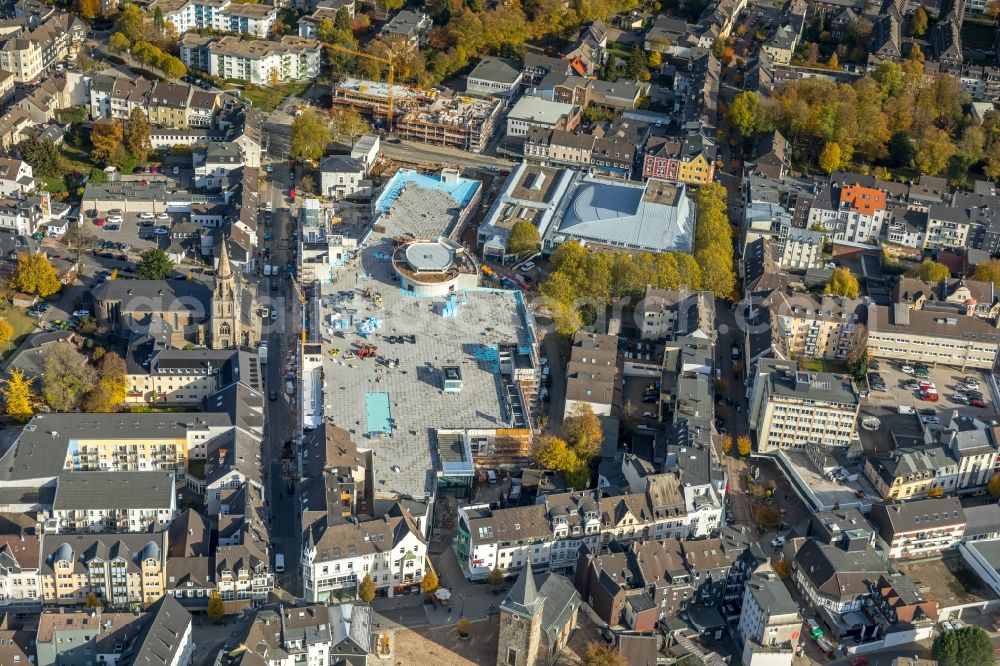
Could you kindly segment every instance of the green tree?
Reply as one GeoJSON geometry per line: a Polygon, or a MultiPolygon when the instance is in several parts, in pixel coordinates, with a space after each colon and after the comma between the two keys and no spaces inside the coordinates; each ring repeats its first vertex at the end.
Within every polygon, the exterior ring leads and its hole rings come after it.
{"type": "Polygon", "coordinates": [[[936,637],[932,646],[932,655],[940,666],[988,666],[994,663],[994,655],[992,642],[986,631],[977,626],[967,626],[957,630],[942,632],[936,637]]]}
{"type": "Polygon", "coordinates": [[[36,176],[53,176],[60,175],[59,170],[63,166],[58,147],[50,140],[39,140],[35,137],[28,137],[18,145],[18,149],[23,159],[31,165],[36,176]]]}
{"type": "Polygon", "coordinates": [[[143,252],[137,265],[137,271],[140,277],[149,280],[161,280],[165,279],[173,272],[174,264],[163,250],[156,248],[152,248],[143,252]]]}
{"type": "Polygon", "coordinates": [[[432,570],[428,570],[425,574],[421,583],[421,590],[427,594],[433,594],[439,588],[439,581],[436,573],[432,570]]]}
{"type": "Polygon", "coordinates": [[[924,36],[927,32],[929,21],[929,16],[927,11],[921,4],[911,16],[909,22],[908,31],[911,36],[920,37],[924,36]]]}
{"type": "Polygon", "coordinates": [[[825,173],[829,174],[840,168],[842,160],[842,150],[839,143],[830,141],[825,145],[819,157],[819,166],[825,173]]]}
{"type": "Polygon", "coordinates": [[[36,397],[32,389],[31,382],[21,370],[11,369],[6,380],[2,380],[3,388],[0,392],[3,396],[6,414],[19,421],[26,421],[34,415],[34,404],[36,397]]]}
{"type": "Polygon", "coordinates": [[[945,265],[927,258],[924,259],[916,270],[917,277],[926,282],[936,283],[951,276],[950,269],[945,265]]]}
{"type": "Polygon", "coordinates": [[[153,20],[153,28],[158,36],[162,36],[166,26],[162,9],[161,7],[157,6],[154,11],[153,20]]]}
{"type": "Polygon", "coordinates": [[[952,157],[956,152],[956,147],[947,132],[938,128],[929,128],[917,142],[917,147],[914,157],[914,163],[921,173],[929,175],[938,175],[943,171],[952,157]]]}
{"type": "Polygon", "coordinates": [[[376,590],[374,582],[369,574],[366,574],[359,586],[358,591],[358,598],[366,603],[370,603],[376,594],[376,590]]]}
{"type": "Polygon", "coordinates": [[[218,592],[213,592],[210,597],[207,603],[206,614],[213,623],[218,623],[225,614],[226,609],[225,604],[218,592]]]}
{"type": "Polygon", "coordinates": [[[43,298],[57,292],[60,288],[61,284],[55,270],[46,255],[40,253],[34,254],[25,252],[18,254],[18,261],[17,266],[10,279],[11,287],[22,293],[38,295],[43,298]]]}
{"type": "Polygon", "coordinates": [[[87,363],[87,359],[70,344],[65,342],[52,345],[46,348],[43,354],[42,393],[47,404],[56,412],[72,412],[78,409],[84,397],[93,387],[97,379],[94,369],[87,363]]]}
{"type": "Polygon", "coordinates": [[[853,378],[858,382],[864,382],[869,369],[869,356],[866,348],[863,348],[858,358],[849,364],[849,370],[853,378]]]}
{"type": "Polygon", "coordinates": [[[152,150],[150,126],[145,113],[140,107],[136,106],[130,114],[125,142],[125,147],[129,155],[136,161],[144,162],[152,150]]]}
{"type": "Polygon", "coordinates": [[[507,238],[507,252],[514,255],[527,255],[538,251],[541,244],[541,238],[537,228],[533,223],[523,220],[519,220],[512,226],[507,238]]]}
{"type": "Polygon", "coordinates": [[[860,287],[857,278],[846,268],[839,267],[832,270],[831,277],[824,290],[824,294],[832,296],[840,296],[850,298],[858,298],[860,291],[860,287]]]}
{"type": "Polygon", "coordinates": [[[643,71],[647,71],[648,67],[647,57],[638,44],[633,49],[626,64],[625,71],[628,78],[637,79],[643,71]]]}
{"type": "Polygon", "coordinates": [[[291,155],[296,158],[311,159],[319,159],[324,153],[327,145],[331,139],[331,132],[327,123],[312,109],[307,109],[293,121],[291,131],[291,155]]]}
{"type": "Polygon", "coordinates": [[[342,30],[351,30],[351,19],[350,14],[346,6],[342,6],[337,11],[334,22],[337,29],[342,30]]]}
{"type": "Polygon", "coordinates": [[[121,8],[119,22],[119,31],[132,43],[145,39],[145,20],[142,12],[137,5],[130,3],[121,8]]]}
{"type": "Polygon", "coordinates": [[[745,91],[736,95],[729,107],[728,113],[730,122],[744,138],[752,136],[757,128],[761,111],[760,99],[756,93],[751,91],[745,91]]]}
{"type": "Polygon", "coordinates": [[[1000,260],[992,258],[989,262],[976,265],[974,273],[974,279],[986,282],[992,282],[996,289],[1000,289],[1000,260]]]}
{"type": "Polygon", "coordinates": [[[109,50],[113,53],[125,53],[131,46],[131,41],[121,32],[116,32],[110,36],[108,43],[109,50]]]}

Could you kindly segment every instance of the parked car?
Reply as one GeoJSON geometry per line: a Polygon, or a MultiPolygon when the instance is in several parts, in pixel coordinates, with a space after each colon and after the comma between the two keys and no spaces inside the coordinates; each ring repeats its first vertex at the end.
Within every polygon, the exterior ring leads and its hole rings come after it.
{"type": "Polygon", "coordinates": [[[914,374],[914,368],[908,365],[903,365],[900,369],[902,373],[909,374],[914,374]]]}
{"type": "Polygon", "coordinates": [[[921,400],[925,401],[934,402],[939,401],[939,394],[936,392],[922,391],[920,395],[921,400]]]}
{"type": "Polygon", "coordinates": [[[269,398],[272,402],[273,401],[277,400],[278,395],[277,390],[273,389],[272,388],[269,392],[269,398]]]}
{"type": "Polygon", "coordinates": [[[824,634],[822,630],[814,618],[808,618],[806,621],[809,631],[811,637],[816,638],[824,634]]]}
{"type": "Polygon", "coordinates": [[[524,263],[521,267],[522,270],[527,271],[532,270],[535,266],[534,262],[529,261],[529,262],[524,263]]]}
{"type": "Polygon", "coordinates": [[[138,215],[140,220],[153,220],[155,216],[152,212],[143,212],[138,215]]]}
{"type": "Polygon", "coordinates": [[[986,403],[981,399],[972,399],[968,402],[970,406],[982,409],[986,409],[986,403]]]}
{"type": "Polygon", "coordinates": [[[72,312],[72,316],[78,318],[83,317],[87,317],[91,316],[89,310],[76,310],[72,312]]]}
{"type": "Polygon", "coordinates": [[[924,416],[920,418],[924,424],[940,424],[940,419],[936,416],[924,416]]]}
{"type": "Polygon", "coordinates": [[[965,395],[958,393],[950,396],[949,395],[949,399],[953,402],[964,405],[968,404],[969,400],[965,395]]]}
{"type": "Polygon", "coordinates": [[[169,214],[165,212],[161,212],[161,213],[156,214],[155,219],[160,220],[170,220],[170,216],[169,214]]]}
{"type": "Polygon", "coordinates": [[[850,661],[850,666],[864,666],[869,664],[869,657],[862,655],[854,657],[850,661]]]}
{"type": "Polygon", "coordinates": [[[156,228],[154,233],[157,235],[166,235],[170,233],[170,229],[166,227],[161,226],[156,228]]]}
{"type": "Polygon", "coordinates": [[[783,536],[779,536],[771,540],[771,545],[776,548],[784,546],[786,542],[786,538],[783,536]]]}
{"type": "Polygon", "coordinates": [[[121,224],[124,220],[123,216],[119,215],[112,214],[107,217],[107,222],[116,223],[121,224]]]}

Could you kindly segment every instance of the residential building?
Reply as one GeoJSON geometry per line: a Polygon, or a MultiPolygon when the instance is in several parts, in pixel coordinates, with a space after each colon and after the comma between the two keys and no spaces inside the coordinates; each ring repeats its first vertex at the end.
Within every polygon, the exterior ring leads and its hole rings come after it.
{"type": "Polygon", "coordinates": [[[1000,350],[1000,332],[995,326],[975,316],[966,316],[926,309],[914,309],[904,302],[889,306],[869,305],[867,315],[867,349],[871,358],[941,364],[962,368],[993,368],[1000,350]]]}
{"type": "Polygon", "coordinates": [[[784,269],[806,270],[819,267],[821,262],[822,250],[825,240],[824,234],[815,230],[798,228],[782,224],[779,228],[779,239],[776,259],[779,266],[784,269]]]}
{"type": "Polygon", "coordinates": [[[203,29],[252,35],[259,38],[267,38],[277,17],[278,8],[270,5],[250,5],[224,0],[219,1],[205,0],[154,0],[149,6],[149,11],[161,10],[165,20],[173,23],[180,35],[190,30],[203,29]]]}
{"type": "Polygon", "coordinates": [[[641,336],[643,340],[673,340],[685,336],[701,336],[711,339],[715,338],[715,308],[714,299],[710,292],[691,292],[658,290],[647,286],[642,300],[636,310],[641,336]]]}
{"type": "Polygon", "coordinates": [[[574,336],[566,371],[566,384],[564,417],[572,414],[579,408],[586,404],[595,414],[609,416],[614,403],[618,384],[617,375],[617,352],[618,340],[617,336],[603,335],[579,331],[574,336]]]}
{"type": "Polygon", "coordinates": [[[643,98],[648,95],[650,84],[635,81],[621,80],[613,82],[596,79],[590,85],[590,102],[599,108],[611,111],[619,111],[636,109],[643,98]]]}
{"type": "Polygon", "coordinates": [[[459,509],[457,551],[464,575],[471,580],[485,579],[494,567],[507,574],[528,564],[540,570],[548,568],[554,570],[571,567],[577,559],[580,547],[584,544],[593,552],[613,539],[623,544],[637,540],[657,540],[685,537],[698,527],[686,514],[682,487],[676,476],[667,473],[645,477],[645,491],[616,496],[600,497],[596,491],[573,492],[543,495],[543,504],[494,510],[487,505],[473,505],[459,509]]]}
{"type": "Polygon", "coordinates": [[[466,93],[474,95],[511,97],[519,90],[523,77],[520,64],[510,60],[494,57],[484,57],[473,69],[468,75],[466,93]]]}
{"type": "Polygon", "coordinates": [[[876,188],[845,182],[832,181],[830,185],[826,187],[816,196],[807,218],[807,225],[811,228],[818,226],[823,228],[836,240],[860,243],[866,243],[881,237],[888,215],[885,192],[876,188]]]}
{"type": "Polygon", "coordinates": [[[49,534],[91,532],[154,532],[165,531],[177,514],[176,489],[173,471],[109,472],[76,472],[63,472],[58,478],[51,510],[39,515],[39,528],[42,533],[49,534]]]}
{"type": "Polygon", "coordinates": [[[166,586],[166,532],[145,534],[47,535],[42,537],[40,574],[43,603],[47,606],[73,606],[83,604],[92,592],[104,604],[112,606],[145,608],[160,599],[164,594],[166,586]]]}
{"type": "Polygon", "coordinates": [[[0,535],[0,610],[10,610],[16,613],[29,612],[36,612],[41,609],[42,603],[41,581],[39,577],[40,555],[40,539],[36,534],[14,534],[0,535]]]}
{"type": "Polygon", "coordinates": [[[751,574],[746,583],[737,631],[744,644],[742,663],[748,665],[754,661],[754,652],[768,653],[768,664],[791,664],[794,646],[802,626],[802,619],[798,611],[798,607],[783,583],[768,565],[751,574]]]}
{"type": "Polygon", "coordinates": [[[960,501],[954,497],[937,497],[890,504],[874,504],[869,518],[888,547],[889,559],[934,557],[956,548],[963,537],[966,524],[966,519],[960,501]]]}
{"type": "Polygon", "coordinates": [[[185,129],[191,124],[189,118],[189,110],[195,89],[191,85],[157,81],[148,95],[145,111],[150,124],[154,126],[176,129],[185,129]]]}
{"type": "Polygon", "coordinates": [[[836,616],[860,610],[865,601],[873,597],[869,584],[887,573],[886,564],[868,543],[868,534],[863,530],[857,530],[862,534],[846,533],[838,543],[824,544],[812,539],[807,539],[798,550],[792,560],[792,580],[808,604],[825,609],[829,613],[836,616]]]}
{"type": "Polygon", "coordinates": [[[507,114],[506,137],[525,137],[531,127],[541,127],[553,129],[572,130],[579,124],[581,111],[580,107],[570,104],[547,101],[537,97],[523,96],[507,114]]]}
{"type": "Polygon", "coordinates": [[[246,376],[252,375],[254,362],[249,351],[197,349],[189,350],[162,348],[152,339],[130,345],[126,357],[126,362],[129,381],[129,390],[126,402],[138,404],[146,403],[199,405],[212,394],[246,376]]]}
{"type": "Polygon", "coordinates": [[[236,143],[222,142],[210,142],[205,147],[194,150],[192,154],[192,160],[194,176],[193,184],[196,189],[215,190],[224,189],[229,183],[230,175],[244,167],[244,157],[242,149],[236,143]]]}
{"type": "Polygon", "coordinates": [[[186,666],[191,663],[195,647],[192,638],[192,619],[189,613],[170,597],[163,597],[141,613],[74,611],[67,613],[44,613],[40,616],[35,642],[38,666],[59,666],[82,663],[119,664],[155,664],[165,666],[186,666]]]}
{"type": "Polygon", "coordinates": [[[425,13],[404,9],[395,14],[380,30],[379,37],[383,39],[393,38],[399,40],[408,48],[415,49],[424,45],[433,26],[431,18],[425,13]]]}
{"type": "Polygon", "coordinates": [[[33,176],[32,166],[23,160],[7,158],[0,158],[0,197],[22,199],[37,188],[37,183],[33,176]]]}
{"type": "Polygon", "coordinates": [[[0,38],[0,68],[14,75],[14,83],[19,89],[35,82],[43,75],[52,72],[58,63],[83,43],[87,30],[85,24],[76,15],[61,11],[56,11],[43,20],[18,21],[17,28],[0,38]]]}
{"type": "Polygon", "coordinates": [[[780,448],[803,448],[811,444],[846,448],[858,439],[856,424],[860,401],[851,383],[842,376],[830,373],[814,373],[799,371],[797,363],[773,359],[759,359],[757,372],[753,379],[749,413],[751,431],[755,433],[757,450],[763,453],[780,448]]]}
{"type": "Polygon", "coordinates": [[[1000,505],[994,504],[985,504],[978,506],[971,506],[964,509],[966,524],[964,535],[964,541],[970,541],[996,539],[1000,538],[1000,505]]]}
{"type": "Polygon", "coordinates": [[[842,297],[834,297],[795,293],[775,290],[766,299],[771,309],[772,332],[776,347],[783,358],[813,358],[845,361],[865,347],[865,331],[864,320],[866,309],[863,302],[842,297]]]}
{"type": "Polygon", "coordinates": [[[12,627],[17,626],[10,614],[4,614],[3,618],[0,618],[0,663],[11,664],[26,664],[33,663],[37,659],[36,648],[36,634],[26,629],[17,629],[12,627]]]}
{"type": "Polygon", "coordinates": [[[511,666],[531,666],[535,664],[553,664],[566,644],[576,626],[578,610],[582,602],[571,581],[563,576],[551,572],[536,578],[529,563],[522,568],[516,581],[500,604],[499,632],[496,663],[511,666]]]}
{"type": "Polygon", "coordinates": [[[694,185],[700,185],[713,181],[717,152],[716,143],[701,132],[692,132],[678,138],[650,137],[643,154],[643,179],[658,178],[678,181],[694,185]]]}
{"type": "Polygon", "coordinates": [[[397,503],[390,512],[377,519],[347,522],[341,517],[323,512],[306,526],[301,564],[303,580],[304,596],[308,601],[324,603],[356,599],[358,587],[366,575],[370,575],[379,595],[391,597],[417,587],[424,577],[427,552],[427,541],[408,509],[397,503]]]}
{"type": "Polygon", "coordinates": [[[189,67],[201,70],[222,78],[243,80],[258,85],[263,85],[314,78],[320,74],[322,48],[319,41],[294,35],[285,35],[280,41],[262,40],[245,41],[235,36],[207,37],[188,32],[182,37],[180,46],[181,60],[189,67]]]}
{"type": "Polygon", "coordinates": [[[364,166],[366,175],[369,172],[380,154],[380,148],[381,144],[379,135],[375,134],[364,134],[356,140],[349,156],[353,159],[359,160],[364,166]]]}
{"type": "Polygon", "coordinates": [[[89,110],[91,118],[106,118],[127,121],[135,108],[148,110],[149,100],[155,84],[149,80],[139,77],[132,79],[118,76],[98,75],[91,80],[90,91],[89,110]]]}
{"type": "Polygon", "coordinates": [[[341,156],[330,156],[323,159],[320,164],[321,194],[334,200],[339,200],[345,197],[371,195],[371,182],[366,180],[367,170],[363,162],[353,158],[341,156]]]}
{"type": "Polygon", "coordinates": [[[968,280],[963,278],[942,280],[937,285],[901,275],[892,291],[893,303],[905,303],[913,309],[955,314],[962,316],[973,316],[986,320],[996,320],[1000,314],[1000,297],[991,281],[968,280]]]}

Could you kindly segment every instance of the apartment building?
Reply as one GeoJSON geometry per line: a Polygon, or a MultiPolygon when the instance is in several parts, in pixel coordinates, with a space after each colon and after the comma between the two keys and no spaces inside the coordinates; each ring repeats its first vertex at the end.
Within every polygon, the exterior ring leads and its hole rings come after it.
{"type": "Polygon", "coordinates": [[[656,178],[678,181],[694,185],[700,185],[713,181],[717,152],[717,147],[714,141],[700,132],[691,132],[682,137],[671,138],[651,136],[642,155],[643,163],[642,173],[643,179],[656,178]]]}
{"type": "Polygon", "coordinates": [[[159,349],[154,340],[129,347],[126,357],[129,386],[126,402],[134,404],[142,404],[155,401],[159,404],[187,404],[200,405],[205,398],[237,380],[244,373],[250,375],[248,352],[201,349],[190,350],[172,349],[159,349]]]}
{"type": "Polygon", "coordinates": [[[334,200],[339,200],[343,198],[366,193],[371,195],[371,182],[365,180],[367,172],[364,164],[359,160],[339,155],[325,157],[320,164],[321,194],[334,200]],[[367,186],[362,184],[368,182],[367,186]]]}
{"type": "Polygon", "coordinates": [[[365,576],[370,576],[379,595],[389,597],[404,593],[418,585],[422,581],[426,568],[427,540],[407,508],[397,502],[390,512],[378,519],[345,521],[341,518],[320,511],[318,516],[311,512],[304,514],[303,521],[315,517],[314,521],[306,526],[301,565],[302,569],[304,596],[307,601],[324,603],[356,599],[358,588],[365,576]]]}
{"type": "Polygon", "coordinates": [[[507,114],[506,137],[526,137],[531,127],[539,127],[571,131],[579,124],[581,110],[577,105],[547,101],[537,97],[529,96],[523,96],[507,114]]]}
{"type": "Polygon", "coordinates": [[[968,245],[973,226],[969,211],[965,207],[948,204],[931,204],[928,208],[927,213],[924,249],[963,248],[968,245]]]}
{"type": "Polygon", "coordinates": [[[865,346],[865,331],[864,319],[867,309],[862,301],[844,298],[785,292],[775,290],[767,299],[771,312],[772,337],[776,348],[784,358],[805,358],[839,360],[843,362],[865,346]]]}
{"type": "Polygon", "coordinates": [[[574,335],[566,371],[566,386],[564,415],[571,415],[577,408],[587,405],[597,415],[610,415],[617,387],[617,336],[602,335],[580,331],[574,335]]]}
{"type": "Polygon", "coordinates": [[[819,266],[824,242],[824,235],[820,232],[810,229],[802,229],[783,224],[779,225],[776,258],[777,263],[781,268],[790,269],[805,270],[819,266]]]}
{"type": "Polygon", "coordinates": [[[17,534],[15,535],[0,535],[0,610],[11,610],[16,613],[38,611],[42,606],[41,583],[39,575],[39,560],[41,544],[39,537],[33,534],[17,534]]]}
{"type": "Polygon", "coordinates": [[[216,77],[237,79],[260,85],[264,85],[311,78],[320,75],[322,45],[317,40],[286,34],[280,41],[262,40],[243,41],[233,36],[217,37],[206,37],[189,32],[182,37],[180,47],[182,61],[189,67],[206,71],[216,77]]]}
{"type": "Polygon", "coordinates": [[[929,283],[918,279],[901,276],[893,289],[892,296],[894,303],[905,303],[913,309],[931,311],[943,314],[949,313],[961,316],[973,316],[987,320],[996,320],[1000,314],[1000,297],[992,282],[958,278],[945,279],[936,284],[929,283]]]}
{"type": "Polygon", "coordinates": [[[6,34],[0,42],[0,69],[13,73],[15,85],[20,88],[37,81],[42,75],[52,72],[58,62],[83,43],[87,30],[86,25],[74,14],[58,11],[50,15],[39,24],[37,21],[25,21],[20,29],[6,34]]]}
{"type": "Polygon", "coordinates": [[[645,340],[673,340],[685,336],[700,336],[711,339],[715,338],[715,309],[714,298],[710,292],[693,292],[658,290],[647,286],[642,300],[636,310],[641,336],[645,340]]]}
{"type": "Polygon", "coordinates": [[[219,190],[229,183],[229,179],[232,174],[245,166],[245,159],[242,148],[237,144],[229,142],[210,142],[206,146],[195,149],[192,154],[192,160],[194,176],[194,187],[207,190],[219,190]]]}
{"type": "Polygon", "coordinates": [[[379,37],[383,39],[395,39],[400,41],[403,46],[415,49],[424,45],[433,26],[433,22],[427,14],[404,9],[395,14],[380,30],[379,37]]]}
{"type": "Polygon", "coordinates": [[[867,316],[867,350],[871,358],[947,365],[959,368],[993,368],[1000,350],[1000,331],[993,325],[977,317],[910,307],[908,303],[896,303],[890,306],[869,305],[867,316]]]}
{"type": "Polygon", "coordinates": [[[157,81],[149,93],[145,110],[150,124],[155,126],[176,129],[183,129],[189,127],[189,109],[191,105],[191,98],[195,89],[191,85],[157,81]]]}
{"type": "Polygon", "coordinates": [[[129,608],[145,608],[161,598],[166,590],[166,568],[167,532],[145,534],[45,535],[41,542],[40,575],[43,603],[47,606],[81,606],[92,592],[107,606],[129,608]]]}
{"type": "Polygon", "coordinates": [[[846,533],[836,543],[826,544],[808,538],[799,549],[792,560],[792,581],[809,605],[817,608],[821,607],[835,616],[860,610],[865,601],[873,598],[868,583],[887,573],[887,567],[883,560],[869,544],[870,534],[864,529],[846,533]]]}
{"type": "Polygon", "coordinates": [[[37,666],[62,666],[68,664],[156,664],[160,666],[186,666],[191,663],[195,646],[192,640],[192,616],[172,598],[164,597],[152,605],[143,613],[78,611],[40,614],[34,643],[37,654],[37,666]]]}
{"type": "Polygon", "coordinates": [[[860,401],[851,383],[842,376],[830,373],[814,373],[798,371],[798,363],[774,359],[761,359],[753,383],[749,411],[751,431],[755,432],[757,451],[766,452],[781,448],[804,448],[811,443],[845,448],[858,439],[856,422],[860,401]]]}
{"type": "Polygon", "coordinates": [[[818,226],[823,227],[836,240],[861,243],[880,238],[888,216],[885,192],[877,188],[834,181],[818,193],[808,213],[807,226],[811,228],[818,226]]]}
{"type": "Polygon", "coordinates": [[[187,84],[164,82],[152,82],[142,78],[130,79],[118,76],[96,75],[90,80],[88,105],[91,118],[111,118],[127,122],[134,108],[140,108],[145,112],[152,127],[151,140],[154,148],[172,147],[179,144],[190,145],[222,137],[214,137],[204,130],[191,130],[187,128],[208,128],[221,105],[223,94],[217,91],[206,91],[187,84]]]}
{"type": "Polygon", "coordinates": [[[784,584],[768,565],[752,573],[746,583],[737,631],[744,644],[742,663],[746,665],[754,662],[754,654],[759,652],[769,654],[768,664],[791,664],[794,644],[802,627],[802,618],[799,614],[797,606],[784,584]]]}
{"type": "Polygon", "coordinates": [[[106,118],[127,121],[135,108],[146,110],[149,103],[149,99],[155,84],[149,80],[139,77],[132,79],[123,77],[106,75],[98,75],[92,79],[90,87],[90,97],[89,108],[91,118],[106,118]]]}
{"type": "Polygon", "coordinates": [[[934,557],[956,548],[963,537],[967,521],[960,500],[954,497],[939,497],[889,504],[877,504],[872,507],[870,519],[884,542],[888,545],[888,558],[893,559],[934,557]]]}
{"type": "Polygon", "coordinates": [[[219,1],[209,0],[156,0],[148,6],[148,11],[153,12],[157,9],[161,9],[165,21],[173,23],[181,35],[192,29],[209,29],[217,31],[246,34],[264,38],[268,36],[277,17],[277,8],[270,5],[250,5],[223,0],[219,1]]]}
{"type": "Polygon", "coordinates": [[[177,514],[175,479],[173,471],[109,472],[92,472],[76,471],[59,474],[51,510],[39,513],[39,527],[42,534],[93,532],[156,532],[166,530],[177,514]]]}
{"type": "Polygon", "coordinates": [[[505,573],[517,571],[529,562],[535,570],[568,568],[576,561],[580,547],[585,544],[593,553],[613,539],[625,543],[640,539],[657,540],[686,537],[692,528],[686,513],[680,482],[672,475],[657,475],[646,479],[646,492],[600,498],[595,490],[544,495],[544,503],[531,506],[493,509],[487,505],[475,505],[459,508],[457,551],[464,575],[471,580],[485,579],[494,567],[505,573]]]}

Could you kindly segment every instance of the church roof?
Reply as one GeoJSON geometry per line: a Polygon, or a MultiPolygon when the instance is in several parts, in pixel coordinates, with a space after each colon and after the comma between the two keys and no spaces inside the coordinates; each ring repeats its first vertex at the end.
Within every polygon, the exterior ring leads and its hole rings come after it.
{"type": "Polygon", "coordinates": [[[534,575],[531,569],[530,559],[521,571],[516,582],[507,595],[502,603],[503,608],[515,613],[531,616],[537,611],[544,601],[538,594],[534,575]]]}

